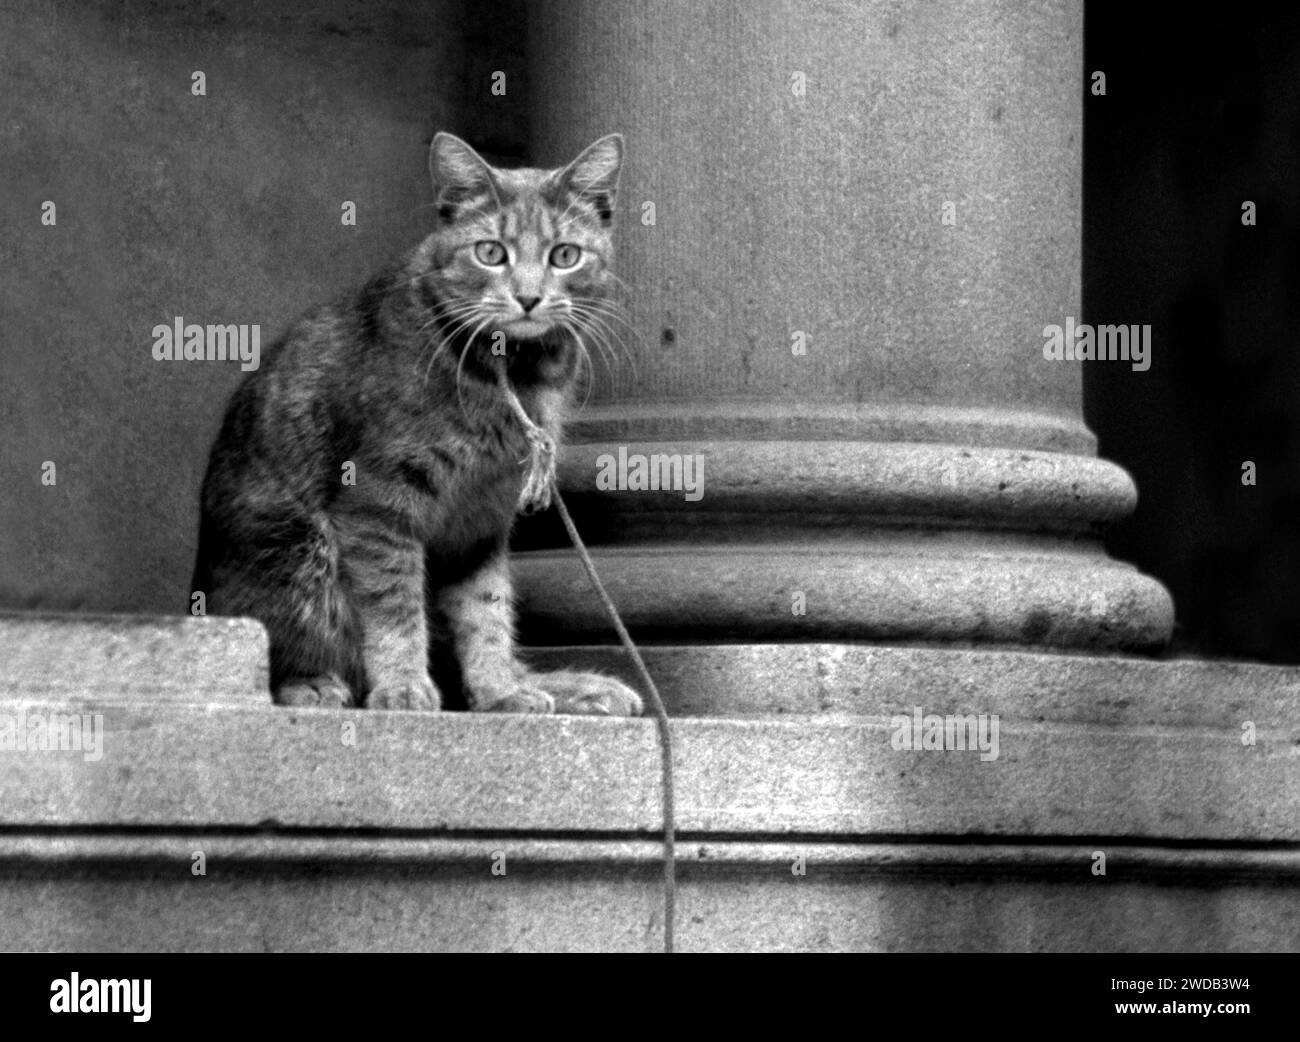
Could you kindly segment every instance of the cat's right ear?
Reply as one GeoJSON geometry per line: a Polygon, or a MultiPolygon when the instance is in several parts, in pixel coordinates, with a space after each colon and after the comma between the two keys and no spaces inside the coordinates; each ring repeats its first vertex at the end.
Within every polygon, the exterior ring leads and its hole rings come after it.
{"type": "Polygon", "coordinates": [[[613,219],[614,202],[618,187],[624,152],[624,138],[616,133],[604,136],[589,146],[569,165],[554,175],[554,179],[566,190],[589,204],[604,225],[609,226],[613,219]]]}
{"type": "Polygon", "coordinates": [[[438,132],[432,141],[429,157],[429,167],[439,219],[443,221],[453,220],[462,209],[490,201],[500,205],[491,169],[471,146],[456,136],[445,132],[438,132]]]}

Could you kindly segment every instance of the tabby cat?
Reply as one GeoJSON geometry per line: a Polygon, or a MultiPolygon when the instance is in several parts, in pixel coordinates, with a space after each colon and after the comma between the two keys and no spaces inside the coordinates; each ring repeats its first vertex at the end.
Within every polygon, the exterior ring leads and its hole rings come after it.
{"type": "Polygon", "coordinates": [[[559,171],[492,168],[462,140],[440,132],[430,150],[437,228],[399,262],[334,304],[309,312],[267,351],[233,396],[211,454],[202,492],[199,548],[192,589],[204,592],[211,614],[255,616],[270,630],[273,695],[279,704],[435,710],[448,700],[477,711],[635,715],[643,708],[638,694],[616,679],[582,672],[531,673],[516,657],[507,546],[536,433],[556,439],[587,353],[582,332],[593,329],[612,289],[612,224],[624,143],[618,134],[599,139],[559,171]]]}

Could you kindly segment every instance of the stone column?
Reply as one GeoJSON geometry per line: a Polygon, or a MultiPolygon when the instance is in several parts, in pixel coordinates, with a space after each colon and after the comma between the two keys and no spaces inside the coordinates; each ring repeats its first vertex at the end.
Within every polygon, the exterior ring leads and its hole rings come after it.
{"type": "MultiPolygon", "coordinates": [[[[644,640],[883,640],[1153,650],[1169,639],[1174,607],[1162,585],[1104,554],[1100,529],[1132,511],[1137,492],[1125,471],[1100,459],[1081,415],[1081,363],[1044,359],[1044,326],[1080,318],[1083,10],[1075,3],[808,3],[803,0],[625,5],[570,0],[529,5],[534,162],[560,163],[597,135],[621,130],[629,145],[620,205],[619,270],[630,288],[624,360],[599,374],[589,404],[571,427],[560,482],[631,630],[644,640]],[[601,457],[617,458],[625,453],[702,455],[704,493],[597,489],[601,457]]],[[[517,564],[528,632],[570,644],[605,639],[610,629],[570,552],[520,553],[517,564]]]]}

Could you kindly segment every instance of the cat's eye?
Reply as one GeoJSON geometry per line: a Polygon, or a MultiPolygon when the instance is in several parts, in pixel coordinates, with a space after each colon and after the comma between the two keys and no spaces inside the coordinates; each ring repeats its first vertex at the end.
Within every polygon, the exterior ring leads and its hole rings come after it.
{"type": "Polygon", "coordinates": [[[481,263],[487,266],[499,266],[505,263],[507,255],[504,245],[498,241],[492,240],[484,240],[476,243],[474,249],[476,259],[481,263]]]}
{"type": "Polygon", "coordinates": [[[550,264],[557,269],[566,269],[574,267],[579,261],[582,255],[581,248],[576,245],[568,243],[562,243],[555,246],[550,253],[550,264]]]}

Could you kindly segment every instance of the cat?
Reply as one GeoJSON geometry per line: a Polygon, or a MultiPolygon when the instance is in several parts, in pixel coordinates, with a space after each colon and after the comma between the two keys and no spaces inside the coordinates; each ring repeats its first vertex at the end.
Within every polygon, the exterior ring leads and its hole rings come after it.
{"type": "Polygon", "coordinates": [[[272,698],[281,705],[437,710],[449,699],[475,711],[640,715],[639,694],[615,678],[575,671],[534,673],[517,658],[507,546],[537,432],[557,442],[586,354],[583,334],[597,331],[615,281],[611,268],[614,208],[624,149],[621,135],[602,137],[561,170],[493,168],[462,139],[440,132],[431,143],[429,163],[434,189],[435,229],[406,256],[339,301],[308,313],[267,350],[233,395],[211,453],[201,492],[200,536],[192,590],[204,592],[209,613],[257,617],[270,631],[272,698]]]}

